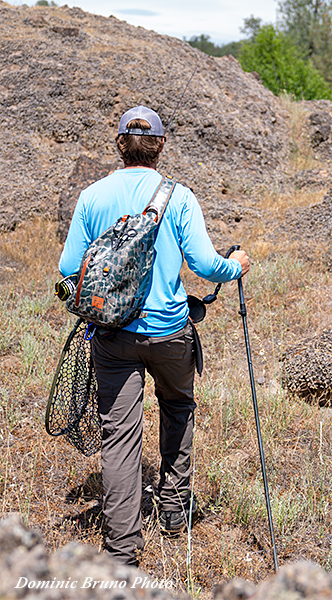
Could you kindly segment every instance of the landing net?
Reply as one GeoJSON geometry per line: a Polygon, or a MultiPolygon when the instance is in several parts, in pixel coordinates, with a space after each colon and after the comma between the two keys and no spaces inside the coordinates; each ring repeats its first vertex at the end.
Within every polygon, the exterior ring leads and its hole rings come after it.
{"type": "Polygon", "coordinates": [[[91,355],[90,342],[84,339],[87,326],[80,318],[69,336],[63,349],[53,382],[48,401],[45,419],[46,431],[53,436],[64,435],[70,443],[86,456],[90,456],[98,451],[101,446],[101,430],[97,400],[97,381],[91,355]]]}

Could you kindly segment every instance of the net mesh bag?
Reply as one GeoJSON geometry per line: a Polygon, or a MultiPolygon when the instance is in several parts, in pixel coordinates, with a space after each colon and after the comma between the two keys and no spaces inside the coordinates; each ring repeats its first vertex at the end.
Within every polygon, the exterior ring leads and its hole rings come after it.
{"type": "Polygon", "coordinates": [[[45,424],[47,432],[53,436],[64,435],[68,441],[86,456],[90,456],[98,451],[101,446],[101,430],[97,399],[97,381],[91,355],[90,342],[85,339],[87,325],[80,318],[69,336],[63,349],[50,392],[46,413],[45,424]]]}

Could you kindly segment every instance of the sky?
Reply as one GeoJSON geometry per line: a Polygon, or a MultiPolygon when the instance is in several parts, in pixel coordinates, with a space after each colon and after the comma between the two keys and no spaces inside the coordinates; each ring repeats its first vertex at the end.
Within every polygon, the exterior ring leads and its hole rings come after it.
{"type": "MultiPolygon", "coordinates": [[[[243,19],[252,15],[262,18],[264,23],[276,21],[277,0],[234,0],[73,0],[55,0],[58,5],[78,6],[85,11],[105,16],[112,15],[133,25],[139,26],[182,39],[202,34],[209,35],[212,41],[217,44],[228,43],[242,38],[239,28],[243,25],[243,19]]],[[[36,0],[7,0],[13,4],[18,5],[24,3],[33,6],[36,0]]]]}

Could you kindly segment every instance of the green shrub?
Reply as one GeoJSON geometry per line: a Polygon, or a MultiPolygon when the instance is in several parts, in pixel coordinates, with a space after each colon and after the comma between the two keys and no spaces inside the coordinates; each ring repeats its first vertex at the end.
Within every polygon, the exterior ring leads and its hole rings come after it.
{"type": "Polygon", "coordinates": [[[34,5],[37,6],[54,7],[55,7],[58,5],[52,0],[50,2],[47,0],[37,0],[36,4],[34,5]]]}
{"type": "Polygon", "coordinates": [[[279,95],[283,91],[293,95],[298,100],[304,99],[309,100],[326,98],[331,99],[331,91],[328,85],[314,66],[311,61],[302,59],[298,48],[294,46],[286,35],[280,32],[272,25],[266,25],[260,28],[254,39],[245,41],[242,46],[239,55],[239,59],[243,69],[250,72],[255,71],[259,73],[264,85],[270,89],[275,95],[279,95]]]}

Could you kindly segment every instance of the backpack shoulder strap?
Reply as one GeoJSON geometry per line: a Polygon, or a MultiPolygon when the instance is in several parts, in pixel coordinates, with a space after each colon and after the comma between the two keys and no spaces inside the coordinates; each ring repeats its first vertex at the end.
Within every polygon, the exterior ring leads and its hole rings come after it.
{"type": "Polygon", "coordinates": [[[149,203],[145,209],[144,208],[143,214],[147,214],[147,212],[151,212],[156,215],[154,221],[158,224],[161,220],[170,198],[176,184],[170,177],[166,176],[162,180],[155,191],[149,203]]]}

